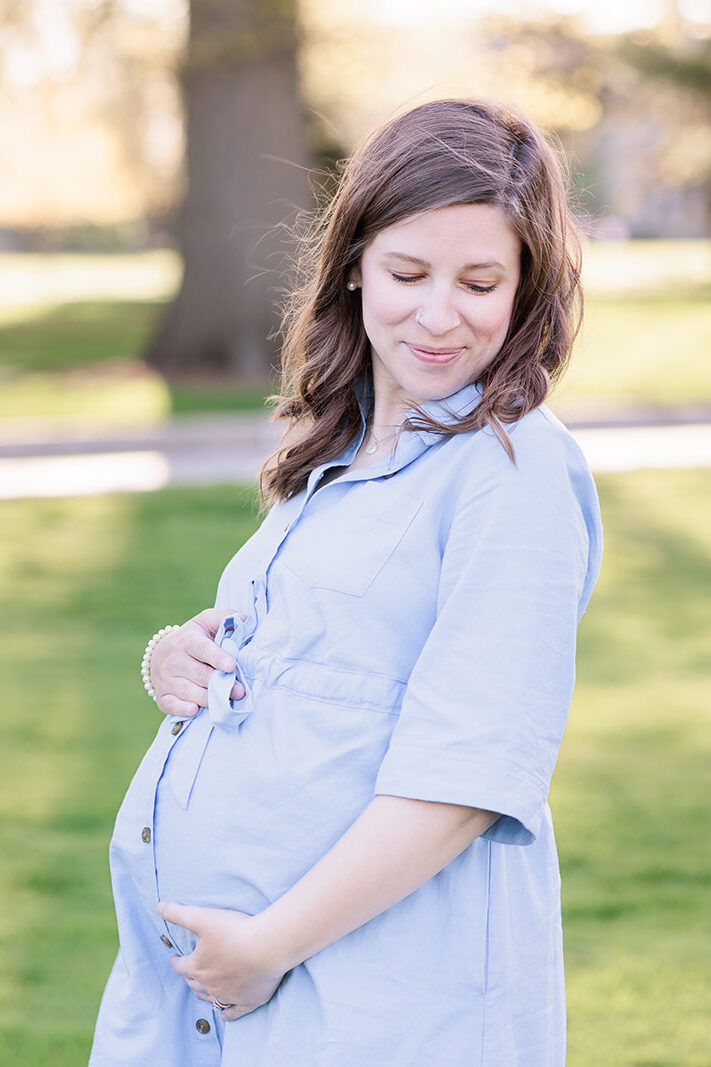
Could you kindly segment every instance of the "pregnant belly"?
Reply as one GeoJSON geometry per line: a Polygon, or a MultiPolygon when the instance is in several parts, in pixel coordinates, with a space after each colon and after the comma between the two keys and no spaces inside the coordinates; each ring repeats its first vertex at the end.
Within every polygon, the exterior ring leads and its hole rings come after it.
{"type": "MultiPolygon", "coordinates": [[[[333,703],[280,690],[262,689],[248,718],[237,729],[212,728],[186,806],[176,795],[171,778],[171,759],[181,759],[180,746],[191,743],[189,727],[173,750],[157,788],[154,827],[155,862],[160,899],[190,904],[231,908],[255,914],[288,889],[330,848],[372,799],[374,783],[396,719],[395,714],[333,703]]],[[[191,951],[195,941],[176,939],[182,951],[191,951]]]]}

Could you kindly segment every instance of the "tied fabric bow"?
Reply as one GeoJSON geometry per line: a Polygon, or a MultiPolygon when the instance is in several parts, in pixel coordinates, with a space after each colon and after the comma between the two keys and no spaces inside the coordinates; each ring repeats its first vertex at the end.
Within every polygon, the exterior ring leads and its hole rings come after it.
{"type": "Polygon", "coordinates": [[[208,683],[208,715],[212,724],[227,729],[231,729],[243,722],[252,709],[251,693],[242,674],[239,662],[239,653],[252,637],[254,630],[254,623],[249,617],[243,621],[238,617],[230,615],[223,620],[214,640],[221,649],[234,657],[236,664],[235,671],[228,673],[218,669],[213,670],[208,683]],[[231,701],[229,695],[236,680],[245,687],[245,696],[238,701],[231,701]]]}
{"type": "Polygon", "coordinates": [[[186,726],[170,753],[167,770],[167,776],[175,796],[183,808],[188,808],[191,792],[210,737],[215,727],[225,730],[235,730],[249,715],[253,708],[252,694],[240,668],[239,653],[252,637],[255,624],[253,619],[241,620],[238,616],[227,615],[219,628],[214,639],[220,648],[235,658],[236,669],[229,673],[216,669],[212,671],[208,684],[208,708],[201,708],[194,718],[186,721],[186,726]],[[229,696],[236,680],[245,687],[245,696],[240,700],[232,701],[229,696]]]}

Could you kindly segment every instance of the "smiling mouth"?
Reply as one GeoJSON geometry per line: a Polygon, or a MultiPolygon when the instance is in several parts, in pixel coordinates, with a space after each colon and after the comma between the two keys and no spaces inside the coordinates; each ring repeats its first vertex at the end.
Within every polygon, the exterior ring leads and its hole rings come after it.
{"type": "Polygon", "coordinates": [[[405,342],[407,346],[416,357],[425,362],[442,363],[448,362],[456,357],[463,350],[462,347],[457,348],[437,349],[429,347],[415,345],[405,342]]]}

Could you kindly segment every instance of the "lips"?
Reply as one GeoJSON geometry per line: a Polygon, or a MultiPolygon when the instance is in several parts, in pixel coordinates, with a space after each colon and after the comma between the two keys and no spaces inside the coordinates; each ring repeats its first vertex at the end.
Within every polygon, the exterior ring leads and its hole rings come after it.
{"type": "Polygon", "coordinates": [[[451,361],[459,355],[463,349],[461,348],[435,349],[427,347],[416,346],[409,343],[405,342],[407,347],[419,360],[429,363],[443,364],[451,361]]]}

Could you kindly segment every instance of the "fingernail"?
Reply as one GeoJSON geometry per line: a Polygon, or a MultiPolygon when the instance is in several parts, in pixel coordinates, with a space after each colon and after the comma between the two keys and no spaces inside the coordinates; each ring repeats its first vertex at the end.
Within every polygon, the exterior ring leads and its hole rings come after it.
{"type": "Polygon", "coordinates": [[[223,663],[222,670],[226,673],[231,673],[236,669],[236,664],[234,660],[230,659],[226,659],[223,663]]]}

